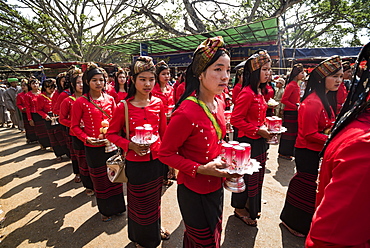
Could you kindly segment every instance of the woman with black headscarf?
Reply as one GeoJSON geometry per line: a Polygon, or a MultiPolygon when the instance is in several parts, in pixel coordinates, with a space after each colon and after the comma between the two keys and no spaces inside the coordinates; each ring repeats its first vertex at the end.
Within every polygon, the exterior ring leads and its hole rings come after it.
{"type": "Polygon", "coordinates": [[[284,226],[294,235],[302,237],[308,234],[312,217],[314,212],[316,183],[319,165],[319,153],[322,149],[328,137],[328,133],[335,119],[334,109],[330,105],[327,96],[329,92],[337,91],[343,80],[343,71],[340,58],[335,56],[322,62],[311,72],[309,80],[307,84],[301,105],[298,111],[298,134],[295,146],[295,153],[296,173],[289,183],[285,204],[280,217],[284,226]]]}
{"type": "Polygon", "coordinates": [[[320,170],[316,200],[316,210],[312,220],[311,228],[306,240],[306,248],[340,247],[351,247],[355,248],[370,247],[370,216],[369,212],[370,206],[370,117],[370,42],[361,51],[356,63],[355,72],[359,71],[361,62],[365,61],[366,65],[359,81],[353,79],[347,99],[336,121],[335,125],[322,153],[323,158],[320,170]]]}

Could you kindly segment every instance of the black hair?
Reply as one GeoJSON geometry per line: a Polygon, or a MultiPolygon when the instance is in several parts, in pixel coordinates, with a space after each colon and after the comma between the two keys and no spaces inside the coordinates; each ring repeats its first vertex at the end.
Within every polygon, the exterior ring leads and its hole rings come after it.
{"type": "Polygon", "coordinates": [[[246,63],[244,68],[243,77],[243,83],[242,88],[249,86],[250,86],[254,93],[257,94],[258,94],[258,89],[259,87],[262,91],[266,86],[266,83],[263,83],[259,84],[260,80],[260,76],[261,68],[258,69],[252,72],[249,71],[252,69],[246,69],[248,68],[250,63],[246,63]]]}
{"type": "Polygon", "coordinates": [[[81,69],[77,69],[72,72],[71,71],[70,80],[71,86],[70,88],[71,94],[75,93],[76,86],[78,77],[82,74],[82,70],[81,69]]]}
{"type": "Polygon", "coordinates": [[[185,80],[185,72],[183,71],[179,71],[177,75],[178,80],[181,76],[182,81],[181,79],[181,82],[179,81],[180,84],[184,82],[185,80]]]}
{"type": "Polygon", "coordinates": [[[41,92],[46,92],[46,88],[56,88],[56,80],[52,78],[48,78],[46,79],[45,79],[42,85],[41,92]]]}
{"type": "Polygon", "coordinates": [[[269,87],[270,85],[274,93],[274,96],[276,92],[274,86],[273,86],[271,81],[270,81],[266,83],[263,83],[264,85],[262,89],[260,86],[262,95],[266,95],[268,94],[268,90],[266,86],[267,86],[268,83],[269,87]]]}
{"type": "MultiPolygon", "coordinates": [[[[310,75],[309,79],[306,86],[305,92],[302,98],[302,101],[307,98],[307,96],[314,92],[316,92],[316,93],[320,99],[330,119],[332,117],[332,113],[331,108],[335,114],[336,110],[336,92],[332,93],[328,92],[327,94],[326,91],[325,82],[326,76],[325,78],[321,78],[317,72],[317,70],[313,70],[310,75]]],[[[334,71],[330,74],[327,76],[333,75],[339,71],[342,67],[340,67],[334,71]]]]}
{"type": "Polygon", "coordinates": [[[256,70],[254,70],[253,72],[251,63],[253,58],[251,57],[255,54],[259,54],[262,51],[266,51],[264,50],[257,50],[256,52],[249,57],[246,61],[244,65],[243,76],[243,81],[242,88],[249,86],[250,86],[254,93],[258,95],[258,88],[260,88],[262,92],[266,87],[266,83],[260,83],[259,85],[260,79],[260,74],[262,66],[256,70]]]}
{"type": "Polygon", "coordinates": [[[162,71],[167,69],[170,70],[169,66],[165,64],[161,64],[160,66],[156,67],[156,84],[157,84],[161,85],[160,84],[159,76],[162,71]]]}
{"type": "Polygon", "coordinates": [[[140,56],[131,66],[129,75],[133,78],[131,79],[130,80],[130,86],[128,90],[128,93],[125,99],[126,100],[134,96],[135,96],[136,92],[136,85],[135,83],[138,75],[143,72],[147,71],[153,73],[154,76],[156,77],[155,67],[153,67],[147,70],[139,72],[139,73],[134,74],[134,70],[135,64],[137,61],[145,61],[145,59],[141,59],[140,56]]]}
{"type": "Polygon", "coordinates": [[[36,82],[40,83],[40,82],[36,77],[32,76],[31,76],[28,82],[27,86],[29,91],[33,90],[32,89],[31,84],[34,82],[36,82]]]}
{"type": "Polygon", "coordinates": [[[63,86],[62,87],[61,82],[62,78],[66,78],[66,72],[64,72],[59,74],[58,74],[56,78],[57,91],[60,93],[66,88],[64,88],[65,84],[65,82],[63,86]]]}
{"type": "Polygon", "coordinates": [[[91,79],[94,75],[101,74],[103,75],[104,81],[104,86],[105,88],[106,81],[104,76],[104,72],[101,67],[100,69],[95,63],[89,63],[87,69],[84,73],[82,78],[83,80],[83,94],[89,93],[90,89],[90,87],[89,83],[91,79]]]}
{"type": "MultiPolygon", "coordinates": [[[[198,79],[200,78],[195,76],[192,70],[192,65],[193,67],[194,59],[188,67],[187,66],[185,81],[185,90],[184,92],[176,104],[173,110],[174,111],[179,107],[182,101],[183,101],[194,92],[196,92],[196,94],[199,94],[200,80],[198,79]]],[[[204,69],[203,72],[211,65],[216,62],[219,58],[219,57],[224,56],[226,55],[230,57],[230,55],[228,51],[223,49],[218,49],[214,56],[213,57],[207,64],[204,69]]]]}
{"type": "Polygon", "coordinates": [[[370,100],[367,100],[369,95],[370,89],[370,42],[361,49],[359,54],[354,67],[355,71],[353,75],[355,75],[361,70],[360,65],[361,62],[366,61],[366,70],[364,70],[359,80],[353,77],[350,89],[345,102],[341,110],[336,119],[335,123],[333,127],[330,135],[325,144],[323,149],[320,154],[320,156],[323,156],[327,147],[333,138],[345,127],[358,117],[359,114],[370,108],[370,100]]]}
{"type": "Polygon", "coordinates": [[[124,74],[126,78],[126,82],[124,84],[124,88],[127,93],[128,91],[128,72],[122,68],[119,68],[117,72],[115,74],[114,72],[115,87],[114,85],[115,90],[118,94],[119,90],[118,76],[121,74],[124,74]]]}
{"type": "Polygon", "coordinates": [[[303,67],[303,66],[300,62],[299,64],[295,64],[292,69],[291,73],[290,73],[288,78],[286,82],[286,86],[287,85],[300,73],[304,70],[303,67]]]}

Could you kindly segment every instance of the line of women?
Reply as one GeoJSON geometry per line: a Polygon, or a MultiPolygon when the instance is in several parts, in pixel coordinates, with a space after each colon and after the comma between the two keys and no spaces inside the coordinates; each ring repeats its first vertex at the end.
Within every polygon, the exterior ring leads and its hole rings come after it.
{"type": "MultiPolygon", "coordinates": [[[[115,75],[115,89],[107,84],[108,74],[94,63],[90,63],[85,72],[73,67],[65,74],[58,76],[57,81],[59,90],[55,102],[58,106],[52,106],[55,83],[52,79],[45,81],[40,94],[37,80],[30,81],[29,104],[26,108],[30,126],[40,127],[42,121],[46,132],[36,131],[41,147],[52,146],[58,158],[62,140],[68,140],[63,147],[69,145],[70,157],[77,162],[73,167],[76,178],[82,181],[88,195],[95,194],[102,222],[110,221],[114,215],[121,216],[126,210],[122,183],[111,183],[107,176],[106,160],[120,149],[126,156],[128,237],[138,247],[157,247],[162,240],[169,239],[170,233],[161,226],[161,195],[163,182],[173,175],[173,168],[178,170],[177,199],[185,226],[183,247],[220,247],[223,209],[223,185],[225,178],[241,177],[237,174],[230,174],[222,170],[227,165],[215,159],[220,155],[226,132],[224,113],[226,107],[223,95],[230,79],[230,55],[227,51],[222,37],[212,37],[201,43],[193,54],[193,59],[186,71],[185,82],[180,82],[176,89],[183,85],[183,93],[172,110],[175,100],[174,90],[169,84],[169,66],[162,61],[155,66],[151,57],[141,56],[135,61],[129,70],[119,69],[115,75]],[[132,142],[136,127],[149,124],[153,129],[153,135],[158,138],[150,146],[132,142]],[[52,120],[57,114],[65,129],[44,125],[52,120]],[[46,133],[55,138],[64,132],[66,139],[58,138],[58,145],[51,137],[48,144],[42,135],[46,133]],[[129,118],[128,129],[124,119],[126,114],[129,118]],[[125,138],[128,133],[129,140],[125,138]]],[[[328,99],[328,93],[338,90],[343,80],[342,62],[339,57],[333,57],[319,64],[311,73],[302,102],[296,94],[297,82],[304,77],[302,65],[294,66],[289,83],[281,101],[287,106],[284,113],[286,125],[297,129],[289,132],[290,137],[297,131],[297,138],[286,138],[287,144],[281,143],[281,156],[295,156],[297,173],[291,180],[281,218],[284,224],[292,234],[302,237],[308,234],[314,209],[317,173],[319,164],[319,153],[323,147],[334,120],[337,106],[328,99]]],[[[271,58],[265,50],[259,50],[247,59],[243,69],[238,71],[240,87],[237,97],[233,98],[234,106],[230,123],[238,130],[237,141],[251,144],[251,157],[259,162],[261,169],[251,175],[244,175],[246,190],[241,193],[233,193],[231,201],[235,217],[247,225],[255,228],[261,215],[261,200],[268,147],[267,141],[273,136],[264,124],[267,110],[266,95],[273,95],[271,89],[271,58]]]]}

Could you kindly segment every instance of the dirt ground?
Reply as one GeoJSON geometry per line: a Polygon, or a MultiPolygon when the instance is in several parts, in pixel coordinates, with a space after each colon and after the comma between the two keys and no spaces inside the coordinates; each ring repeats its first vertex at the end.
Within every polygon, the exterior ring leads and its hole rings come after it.
{"type": "MultiPolygon", "coordinates": [[[[119,217],[113,217],[112,221],[103,224],[97,209],[95,197],[87,197],[81,183],[73,183],[72,165],[66,158],[61,162],[56,162],[53,152],[40,150],[38,144],[26,144],[24,136],[17,129],[0,128],[0,247],[57,247],[61,248],[88,247],[108,247],[112,248],[121,247],[134,248],[134,244],[127,238],[127,223],[126,214],[119,217]]],[[[304,239],[293,236],[280,224],[279,215],[284,203],[285,195],[290,178],[294,175],[294,162],[277,159],[277,146],[270,146],[262,198],[268,202],[262,206],[262,214],[257,227],[249,227],[233,216],[233,209],[230,205],[231,193],[225,189],[224,213],[223,217],[222,248],[244,248],[248,247],[263,248],[282,248],[304,247],[304,239]]],[[[169,248],[182,247],[182,236],[184,228],[181,219],[176,197],[176,183],[170,187],[163,190],[162,205],[162,225],[172,233],[170,240],[161,242],[160,247],[169,248]]]]}

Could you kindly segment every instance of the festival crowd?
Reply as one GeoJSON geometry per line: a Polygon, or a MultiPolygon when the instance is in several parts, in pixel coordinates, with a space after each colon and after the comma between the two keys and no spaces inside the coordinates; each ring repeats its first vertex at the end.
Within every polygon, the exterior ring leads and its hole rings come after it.
{"type": "Polygon", "coordinates": [[[162,187],[168,187],[177,179],[177,200],[185,227],[182,247],[220,247],[225,182],[244,179],[245,190],[232,193],[231,203],[235,217],[248,226],[256,227],[261,214],[262,191],[270,141],[277,135],[266,125],[266,117],[276,116],[282,119],[282,125],[286,130],[279,135],[278,158],[296,162],[296,173],[290,181],[280,219],[292,235],[306,239],[305,247],[370,247],[370,95],[370,43],[363,47],[354,65],[336,55],[321,62],[310,72],[301,64],[294,64],[288,76],[272,75],[272,60],[266,51],[260,49],[235,68],[234,84],[230,87],[230,56],[222,37],[213,37],[202,42],[194,52],[191,64],[172,81],[170,68],[163,60],[155,64],[149,56],[139,56],[129,68],[116,68],[114,73],[109,74],[95,63],[89,63],[84,71],[74,65],[54,78],[47,78],[41,82],[35,77],[19,79],[14,77],[7,79],[8,87],[0,85],[0,125],[19,129],[25,133],[27,143],[38,143],[42,150],[51,149],[59,163],[65,156],[71,160],[75,183],[82,183],[87,195],[96,197],[98,210],[103,222],[110,221],[114,215],[120,216],[127,212],[129,239],[138,247],[158,247],[161,241],[170,239],[170,233],[161,226],[161,199],[162,187]],[[244,175],[227,172],[225,160],[217,159],[223,151],[223,145],[230,141],[250,146],[250,158],[259,163],[259,170],[244,175]],[[126,156],[127,204],[124,199],[122,183],[114,183],[108,178],[106,161],[118,152],[126,156]],[[147,145],[136,141],[137,127],[149,127],[154,137],[147,145]],[[231,112],[230,118],[225,118],[225,111],[231,112]]]}

